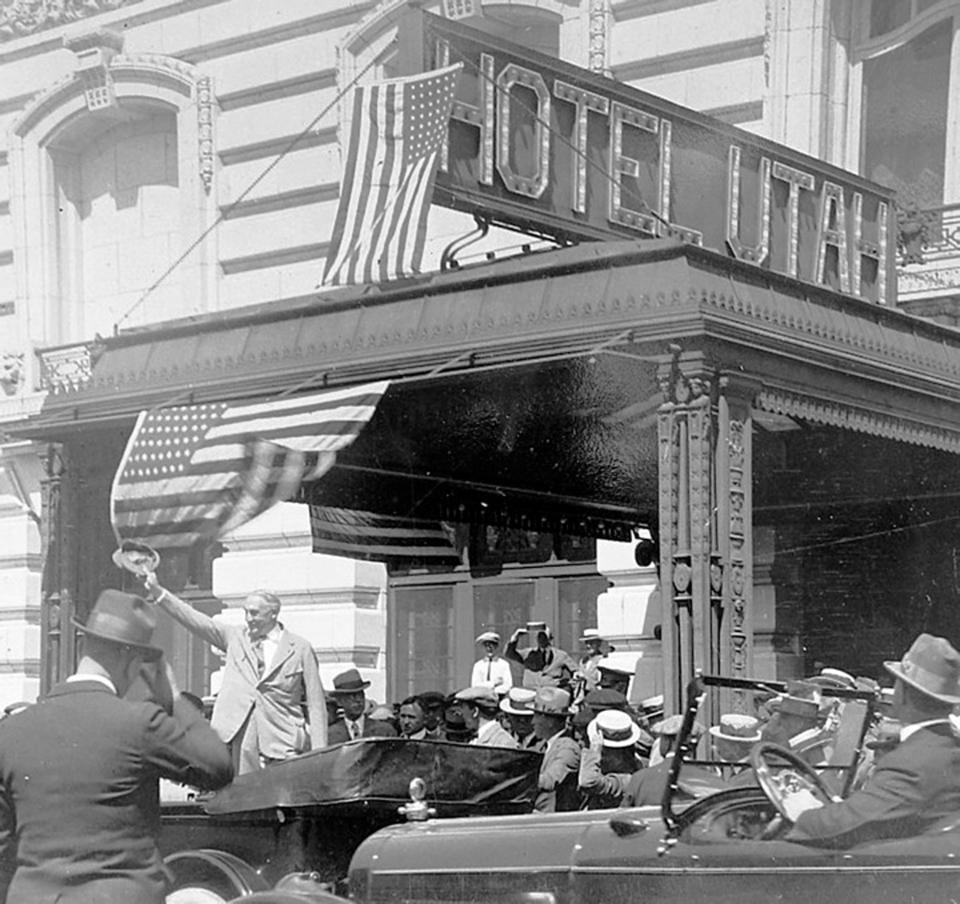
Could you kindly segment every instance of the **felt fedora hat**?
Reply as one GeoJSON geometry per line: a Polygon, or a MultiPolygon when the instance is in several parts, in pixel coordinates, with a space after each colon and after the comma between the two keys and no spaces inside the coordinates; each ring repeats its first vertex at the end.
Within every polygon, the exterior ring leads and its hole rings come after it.
{"type": "Polygon", "coordinates": [[[364,680],[356,668],[351,668],[335,676],[333,680],[332,694],[345,693],[352,693],[363,690],[370,686],[371,682],[364,680]]]}
{"type": "Polygon", "coordinates": [[[534,712],[550,715],[565,716],[570,714],[571,695],[568,691],[555,687],[548,686],[539,688],[536,692],[533,707],[534,712]]]}
{"type": "Polygon", "coordinates": [[[960,653],[944,638],[921,633],[899,662],[888,661],[883,664],[892,675],[924,694],[943,703],[960,704],[960,653]]]}
{"type": "Polygon", "coordinates": [[[85,624],[73,619],[74,625],[88,635],[137,649],[148,662],[158,659],[163,655],[163,650],[150,643],[156,623],[156,616],[152,606],[140,597],[114,589],[108,589],[101,592],[89,614],[85,624]]]}

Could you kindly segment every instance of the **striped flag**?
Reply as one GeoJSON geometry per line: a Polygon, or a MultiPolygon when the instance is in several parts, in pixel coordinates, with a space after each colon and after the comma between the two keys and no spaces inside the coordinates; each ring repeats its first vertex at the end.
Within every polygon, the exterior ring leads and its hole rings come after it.
{"type": "Polygon", "coordinates": [[[385,281],[417,274],[423,253],[427,220],[440,149],[446,136],[459,68],[459,64],[427,73],[359,87],[354,91],[353,112],[339,204],[322,283],[331,286],[385,281]]]}
{"type": "Polygon", "coordinates": [[[319,478],[333,466],[338,452],[351,444],[373,415],[389,383],[377,383],[264,402],[177,406],[141,412],[114,479],[111,495],[111,518],[118,540],[138,540],[158,549],[190,546],[199,539],[212,539],[228,533],[274,505],[295,495],[303,481],[319,478]]]}
{"type": "Polygon", "coordinates": [[[416,562],[425,565],[457,565],[460,561],[453,528],[441,522],[422,519],[387,516],[369,512],[314,505],[310,505],[310,520],[314,552],[393,564],[416,562]]]}

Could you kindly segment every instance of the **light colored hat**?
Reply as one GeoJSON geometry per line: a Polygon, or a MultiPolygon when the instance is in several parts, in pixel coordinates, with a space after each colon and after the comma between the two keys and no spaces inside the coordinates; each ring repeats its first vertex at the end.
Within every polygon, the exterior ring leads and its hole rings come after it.
{"type": "Polygon", "coordinates": [[[393,707],[385,704],[381,704],[374,707],[369,714],[369,719],[377,721],[387,721],[392,720],[395,716],[393,707]]]}
{"type": "Polygon", "coordinates": [[[857,686],[854,676],[843,670],[835,668],[826,667],[821,669],[818,675],[805,679],[808,683],[829,688],[856,690],[857,686]]]}
{"type": "Polygon", "coordinates": [[[761,740],[759,720],[753,716],[737,713],[729,713],[720,716],[719,725],[711,726],[708,731],[714,738],[747,744],[751,744],[761,740]]]}
{"type": "Polygon", "coordinates": [[[475,686],[459,690],[454,696],[454,700],[457,701],[470,703],[480,708],[484,709],[497,710],[499,702],[498,697],[494,690],[488,687],[475,686]]]}
{"type": "Polygon", "coordinates": [[[571,699],[569,692],[560,688],[547,686],[539,688],[536,692],[533,704],[534,712],[552,715],[569,715],[571,699]]]}
{"type": "Polygon", "coordinates": [[[924,694],[943,703],[960,704],[960,653],[944,638],[922,633],[915,640],[900,662],[886,661],[883,666],[895,677],[924,694]]]}
{"type": "Polygon", "coordinates": [[[533,705],[536,694],[535,690],[524,688],[515,687],[510,689],[507,695],[499,702],[499,708],[504,712],[513,715],[527,715],[532,716],[533,712],[533,705]]]}
{"type": "Polygon", "coordinates": [[[583,632],[579,639],[582,644],[590,641],[596,641],[604,639],[597,628],[586,628],[583,632]]]}
{"type": "Polygon", "coordinates": [[[646,717],[651,720],[655,720],[662,716],[664,709],[664,698],[663,694],[659,694],[641,700],[639,705],[641,710],[646,717]]]}
{"type": "Polygon", "coordinates": [[[773,712],[778,712],[782,715],[792,715],[807,719],[816,720],[819,714],[819,702],[815,699],[801,697],[789,694],[784,694],[771,699],[767,704],[767,708],[773,712]]]}
{"type": "Polygon", "coordinates": [[[627,713],[616,710],[605,710],[597,715],[594,722],[601,736],[604,747],[620,748],[634,746],[640,738],[640,729],[627,713]]]}
{"type": "Polygon", "coordinates": [[[477,636],[475,643],[480,644],[486,642],[490,642],[500,644],[501,642],[501,637],[497,632],[491,631],[486,631],[477,636]]]}

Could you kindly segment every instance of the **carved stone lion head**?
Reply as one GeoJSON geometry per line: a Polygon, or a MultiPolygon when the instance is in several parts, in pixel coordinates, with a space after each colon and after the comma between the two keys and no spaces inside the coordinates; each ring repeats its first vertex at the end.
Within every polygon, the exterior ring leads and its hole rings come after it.
{"type": "Polygon", "coordinates": [[[15,394],[23,380],[24,374],[24,353],[8,352],[0,353],[0,385],[6,395],[11,396],[15,394]]]}

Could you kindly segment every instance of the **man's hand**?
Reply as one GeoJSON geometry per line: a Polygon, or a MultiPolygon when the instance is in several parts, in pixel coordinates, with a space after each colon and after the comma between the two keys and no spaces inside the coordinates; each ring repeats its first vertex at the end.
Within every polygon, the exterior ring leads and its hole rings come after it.
{"type": "Polygon", "coordinates": [[[787,794],[786,793],[782,802],[783,809],[790,820],[795,823],[799,816],[808,810],[815,809],[822,807],[823,803],[819,800],[807,789],[801,789],[787,794]]]}
{"type": "Polygon", "coordinates": [[[174,700],[179,696],[180,692],[172,668],[164,656],[155,662],[143,663],[140,668],[138,683],[142,683],[145,692],[134,692],[133,699],[146,699],[156,703],[172,716],[174,700]]]}
{"type": "Polygon", "coordinates": [[[586,733],[589,743],[590,748],[594,750],[602,750],[603,744],[603,737],[594,718],[587,726],[586,733]]]}
{"type": "Polygon", "coordinates": [[[526,629],[521,627],[516,629],[511,636],[510,641],[511,644],[515,644],[519,641],[520,637],[527,633],[526,629]]]}

